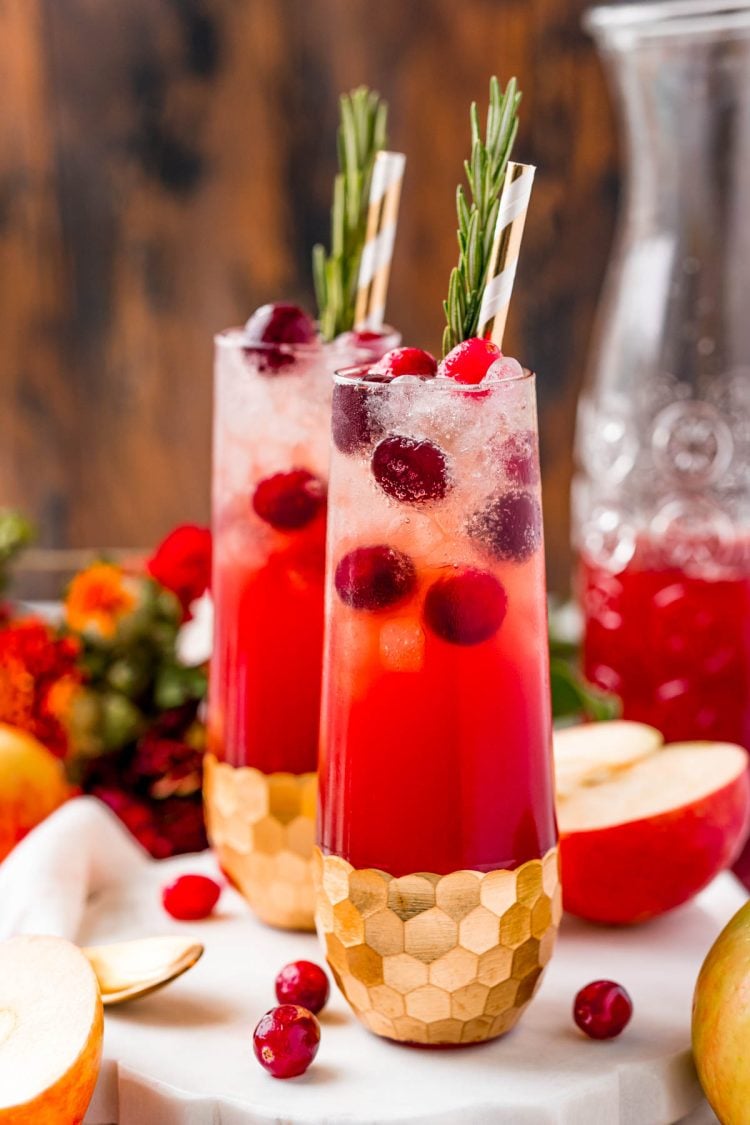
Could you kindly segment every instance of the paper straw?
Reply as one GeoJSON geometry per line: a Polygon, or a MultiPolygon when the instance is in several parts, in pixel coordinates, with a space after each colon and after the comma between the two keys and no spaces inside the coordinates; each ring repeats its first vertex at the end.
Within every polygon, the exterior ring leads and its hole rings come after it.
{"type": "Polygon", "coordinates": [[[354,328],[359,331],[366,330],[378,331],[383,327],[387,289],[395,239],[399,204],[406,159],[403,153],[381,151],[376,154],[371,183],[365,242],[360,265],[356,300],[354,328]]]}
{"type": "Polygon", "coordinates": [[[523,232],[535,171],[534,166],[509,161],[501,196],[486,283],[479,312],[477,336],[490,338],[497,346],[501,348],[516,271],[523,232]]]}

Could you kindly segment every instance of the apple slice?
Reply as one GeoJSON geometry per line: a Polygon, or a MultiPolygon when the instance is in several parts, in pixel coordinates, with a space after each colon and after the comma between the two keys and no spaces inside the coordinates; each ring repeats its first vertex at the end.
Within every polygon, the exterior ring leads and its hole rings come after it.
{"type": "Polygon", "coordinates": [[[76,946],[60,938],[44,936],[20,936],[0,944],[0,1125],[77,1125],[82,1121],[96,1085],[101,1058],[103,1032],[103,1010],[96,977],[85,956],[76,946]]]}
{"type": "Polygon", "coordinates": [[[556,730],[553,737],[557,799],[569,796],[582,785],[595,784],[658,750],[664,743],[663,735],[657,729],[642,723],[623,720],[615,720],[610,722],[584,724],[556,730]]]}
{"type": "Polygon", "coordinates": [[[696,742],[669,745],[594,783],[590,777],[570,795],[558,799],[563,897],[565,910],[590,921],[619,924],[643,921],[671,909],[690,899],[733,861],[745,840],[750,822],[750,775],[747,752],[733,744],[696,742]]]}

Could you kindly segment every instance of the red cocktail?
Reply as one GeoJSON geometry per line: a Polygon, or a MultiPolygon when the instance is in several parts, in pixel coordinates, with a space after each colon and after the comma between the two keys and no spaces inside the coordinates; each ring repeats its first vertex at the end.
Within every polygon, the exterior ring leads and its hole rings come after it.
{"type": "Polygon", "coordinates": [[[208,720],[207,809],[210,834],[224,867],[266,922],[297,928],[312,927],[312,884],[309,865],[313,845],[323,628],[323,611],[331,372],[342,360],[363,354],[355,339],[322,344],[310,319],[289,305],[261,309],[244,329],[221,333],[216,340],[213,501],[215,633],[208,720]]]}
{"type": "Polygon", "coordinates": [[[544,568],[533,376],[505,360],[473,388],[441,376],[396,376],[362,370],[337,376],[333,405],[334,445],[329,519],[328,614],[320,769],[320,901],[318,920],[338,982],[364,1022],[381,1035],[418,1042],[471,1042],[507,1031],[530,998],[552,945],[557,917],[556,835],[550,753],[550,714],[544,568]],[[410,1003],[409,992],[424,987],[420,1002],[410,1003]]]}

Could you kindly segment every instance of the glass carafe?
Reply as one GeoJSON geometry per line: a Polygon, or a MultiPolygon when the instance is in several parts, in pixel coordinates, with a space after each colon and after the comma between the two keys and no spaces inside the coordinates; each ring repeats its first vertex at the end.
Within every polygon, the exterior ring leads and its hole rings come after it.
{"type": "Polygon", "coordinates": [[[750,748],[750,2],[729,5],[702,0],[599,7],[586,20],[602,52],[616,94],[626,142],[627,174],[621,223],[603,296],[588,377],[578,408],[577,465],[573,497],[575,543],[579,554],[579,591],[585,619],[584,663],[592,681],[621,695],[626,716],[653,723],[669,739],[708,738],[738,741],[750,748]]]}

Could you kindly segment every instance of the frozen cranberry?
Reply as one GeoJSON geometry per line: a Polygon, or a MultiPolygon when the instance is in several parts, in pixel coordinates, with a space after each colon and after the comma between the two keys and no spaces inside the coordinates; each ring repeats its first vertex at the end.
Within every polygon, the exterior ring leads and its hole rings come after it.
{"type": "Polygon", "coordinates": [[[395,377],[403,375],[434,376],[437,371],[437,362],[432,354],[424,350],[414,347],[399,347],[387,352],[378,362],[372,370],[395,377]]]}
{"type": "Polygon", "coordinates": [[[328,999],[330,989],[328,977],[319,965],[305,960],[301,960],[286,965],[276,977],[275,986],[276,997],[280,1004],[297,1004],[316,1014],[324,1007],[328,999]]]}
{"type": "Polygon", "coordinates": [[[274,1078],[289,1078],[299,1076],[305,1072],[316,1056],[320,1040],[320,1026],[313,1013],[303,1007],[291,1004],[284,1004],[268,1011],[260,1020],[254,1029],[253,1044],[255,1055],[259,1062],[274,1078]]]}
{"type": "Polygon", "coordinates": [[[446,456],[438,446],[427,440],[418,440],[399,435],[391,435],[380,442],[374,450],[371,463],[372,472],[379,485],[390,497],[401,502],[419,504],[443,498],[449,489],[449,477],[446,456]]]}
{"type": "Polygon", "coordinates": [[[342,333],[337,339],[336,343],[347,349],[355,349],[368,355],[373,361],[379,359],[387,349],[387,342],[391,334],[391,329],[386,332],[365,329],[363,330],[353,330],[342,333]]]}
{"type": "Polygon", "coordinates": [[[517,485],[527,485],[536,484],[539,480],[539,467],[536,438],[532,431],[522,431],[508,437],[500,448],[500,461],[507,477],[517,485]]]}
{"type": "Polygon", "coordinates": [[[394,604],[412,592],[416,583],[416,573],[414,565],[408,555],[388,546],[372,546],[354,549],[344,556],[337,565],[334,576],[335,589],[343,602],[355,609],[378,610],[394,604]]]}
{"type": "Polygon", "coordinates": [[[431,630],[444,640],[454,644],[473,645],[487,640],[497,632],[505,618],[508,601],[506,591],[500,582],[490,573],[473,568],[467,568],[452,576],[438,580],[428,590],[424,605],[424,617],[431,630]]]}
{"type": "Polygon", "coordinates": [[[610,980],[599,980],[590,983],[579,991],[575,998],[573,1009],[573,1018],[578,1027],[590,1038],[602,1040],[616,1037],[620,1034],[631,1019],[633,1008],[629,993],[620,985],[610,980]]]}
{"type": "Polygon", "coordinates": [[[491,500],[484,509],[472,516],[468,525],[470,535],[480,541],[490,555],[499,560],[521,562],[530,557],[541,544],[541,512],[539,504],[534,496],[524,491],[510,491],[491,500]]]}
{"type": "Polygon", "coordinates": [[[354,330],[352,333],[352,339],[355,345],[368,349],[376,348],[384,336],[382,332],[371,330],[354,330]]]}
{"type": "Polygon", "coordinates": [[[221,894],[221,887],[214,879],[198,874],[186,874],[179,877],[162,889],[162,902],[165,910],[173,917],[180,920],[200,920],[211,914],[221,894]]]}
{"type": "Polygon", "coordinates": [[[326,492],[324,484],[317,476],[304,469],[296,469],[288,472],[278,473],[261,481],[256,488],[252,498],[252,506],[258,516],[277,530],[287,531],[298,530],[310,523],[325,506],[326,492]]]}
{"type": "Polygon", "coordinates": [[[309,344],[315,342],[317,335],[315,323],[304,310],[292,304],[284,303],[265,304],[257,309],[246,322],[245,333],[250,343],[277,344],[309,344]]]}
{"type": "MultiPolygon", "coordinates": [[[[383,434],[383,427],[377,415],[371,392],[362,383],[351,382],[334,385],[332,403],[332,435],[334,443],[341,452],[350,454],[372,445],[383,434]]],[[[362,369],[362,379],[368,382],[391,380],[384,376],[370,376],[369,369],[362,369]]]]}
{"type": "Polygon", "coordinates": [[[294,305],[277,303],[265,305],[255,311],[246,323],[245,332],[250,344],[243,349],[246,356],[251,359],[257,371],[269,378],[295,366],[294,347],[301,345],[309,345],[315,343],[317,339],[315,324],[303,310],[294,305]]]}
{"type": "Polygon", "coordinates": [[[459,344],[443,359],[438,369],[438,374],[464,384],[475,385],[480,383],[491,365],[503,356],[498,346],[486,339],[474,337],[459,344]]]}

